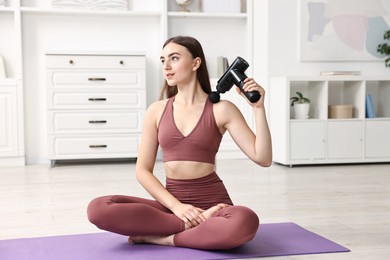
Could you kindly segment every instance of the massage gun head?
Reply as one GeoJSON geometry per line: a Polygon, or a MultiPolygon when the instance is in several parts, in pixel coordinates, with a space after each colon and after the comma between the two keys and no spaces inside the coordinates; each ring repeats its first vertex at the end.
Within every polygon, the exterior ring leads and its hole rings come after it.
{"type": "Polygon", "coordinates": [[[216,91],[214,91],[210,93],[209,96],[209,100],[213,103],[218,103],[220,100],[220,94],[216,91]]]}
{"type": "Polygon", "coordinates": [[[235,83],[234,79],[234,75],[232,73],[233,70],[239,72],[240,72],[243,76],[245,71],[249,66],[248,62],[243,59],[244,58],[238,57],[237,57],[217,82],[217,86],[216,87],[217,91],[213,91],[213,92],[209,94],[209,99],[212,103],[216,103],[220,101],[220,93],[225,93],[225,92],[230,90],[235,83]]]}

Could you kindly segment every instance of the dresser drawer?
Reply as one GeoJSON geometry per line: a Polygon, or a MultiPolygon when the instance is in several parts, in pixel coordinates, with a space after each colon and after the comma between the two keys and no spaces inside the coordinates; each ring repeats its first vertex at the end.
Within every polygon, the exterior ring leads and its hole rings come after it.
{"type": "Polygon", "coordinates": [[[145,56],[141,55],[137,56],[114,55],[110,56],[100,55],[46,55],[46,64],[47,68],[54,68],[77,69],[99,68],[118,69],[145,69],[145,56]]]}
{"type": "Polygon", "coordinates": [[[47,114],[49,115],[48,122],[50,122],[48,130],[49,134],[78,133],[140,133],[142,128],[142,120],[144,111],[130,111],[100,112],[96,111],[96,112],[81,111],[63,112],[51,111],[47,114]]]}
{"type": "Polygon", "coordinates": [[[64,136],[49,136],[49,152],[52,159],[76,159],[99,158],[113,158],[136,157],[139,145],[140,139],[139,135],[124,135],[122,136],[114,135],[108,136],[100,136],[95,137],[91,136],[76,136],[70,137],[64,136]]]}
{"type": "Polygon", "coordinates": [[[83,92],[76,92],[58,91],[48,90],[48,109],[104,109],[109,108],[128,109],[126,108],[144,109],[146,106],[146,95],[145,90],[130,91],[122,92],[87,91],[83,92]]]}
{"type": "Polygon", "coordinates": [[[104,87],[111,88],[113,87],[139,89],[144,88],[144,71],[123,71],[121,72],[117,71],[113,72],[101,71],[49,71],[48,80],[51,84],[51,88],[75,88],[79,89],[85,87],[89,88],[94,87],[104,87]]]}

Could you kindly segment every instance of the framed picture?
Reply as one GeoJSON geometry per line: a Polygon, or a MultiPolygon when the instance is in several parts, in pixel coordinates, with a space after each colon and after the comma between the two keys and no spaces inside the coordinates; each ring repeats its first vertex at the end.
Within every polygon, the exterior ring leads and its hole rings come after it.
{"type": "Polygon", "coordinates": [[[376,51],[377,47],[383,40],[383,36],[384,32],[390,29],[390,1],[385,0],[300,0],[300,22],[299,26],[300,30],[299,57],[301,61],[361,61],[378,60],[384,57],[376,51]]]}
{"type": "Polygon", "coordinates": [[[201,0],[201,8],[202,12],[211,13],[241,13],[242,11],[242,5],[241,0],[201,0]]]}

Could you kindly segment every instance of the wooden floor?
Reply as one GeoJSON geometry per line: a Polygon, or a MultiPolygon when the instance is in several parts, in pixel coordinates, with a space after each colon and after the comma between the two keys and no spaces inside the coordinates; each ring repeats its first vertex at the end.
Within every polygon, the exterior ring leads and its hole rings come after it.
{"type": "MultiPolygon", "coordinates": [[[[390,164],[379,164],[288,167],[275,164],[268,168],[261,168],[247,160],[217,160],[217,171],[227,187],[235,204],[242,204],[250,207],[258,213],[262,223],[293,222],[351,249],[350,253],[327,254],[302,256],[276,257],[271,259],[390,259],[390,164]]],[[[47,165],[35,165],[23,167],[0,168],[0,239],[86,233],[100,231],[88,222],[86,216],[86,207],[89,201],[97,196],[111,194],[125,194],[147,197],[147,194],[136,181],[134,174],[135,164],[128,162],[115,163],[64,165],[51,168],[47,165]]],[[[164,182],[164,177],[161,163],[157,163],[155,175],[164,182]]]]}

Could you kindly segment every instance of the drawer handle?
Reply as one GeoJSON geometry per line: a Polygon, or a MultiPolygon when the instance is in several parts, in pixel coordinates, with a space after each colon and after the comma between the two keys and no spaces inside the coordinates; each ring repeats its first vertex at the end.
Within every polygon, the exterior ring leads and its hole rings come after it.
{"type": "Polygon", "coordinates": [[[124,64],[124,61],[122,60],[121,59],[119,63],[122,65],[124,64]]]}
{"type": "Polygon", "coordinates": [[[90,120],[89,123],[92,124],[104,124],[108,122],[105,120],[90,120]]]}
{"type": "Polygon", "coordinates": [[[106,98],[90,98],[87,100],[92,101],[106,101],[106,98]]]}
{"type": "Polygon", "coordinates": [[[90,148],[107,148],[107,145],[89,145],[90,148]]]}
{"type": "Polygon", "coordinates": [[[74,64],[74,61],[73,60],[69,60],[69,64],[74,64]]]}
{"type": "Polygon", "coordinates": [[[106,78],[88,78],[88,81],[106,81],[106,78]]]}

